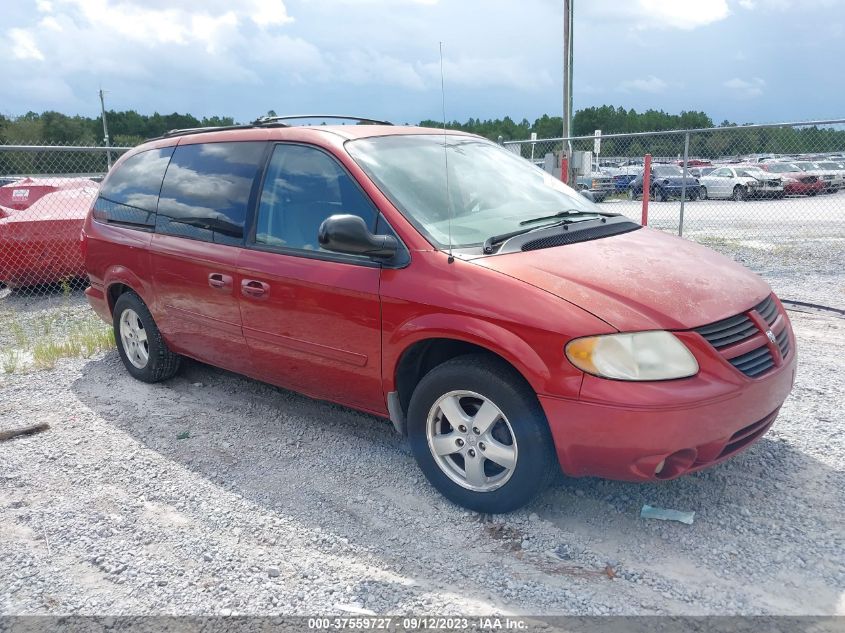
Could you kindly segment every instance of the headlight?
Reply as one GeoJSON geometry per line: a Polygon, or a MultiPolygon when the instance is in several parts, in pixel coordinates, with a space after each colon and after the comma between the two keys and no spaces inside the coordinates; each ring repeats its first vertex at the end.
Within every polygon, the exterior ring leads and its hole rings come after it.
{"type": "Polygon", "coordinates": [[[566,356],[576,367],[588,373],[605,378],[633,381],[650,381],[682,378],[695,375],[699,369],[696,359],[686,347],[671,333],[664,331],[650,331],[646,332],[617,334],[580,338],[569,342],[565,349],[566,356]]]}

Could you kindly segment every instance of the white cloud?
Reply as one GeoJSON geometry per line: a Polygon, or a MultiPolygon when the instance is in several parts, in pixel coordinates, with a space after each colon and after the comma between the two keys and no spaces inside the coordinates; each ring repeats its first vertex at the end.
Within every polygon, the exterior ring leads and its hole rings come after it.
{"type": "Polygon", "coordinates": [[[19,60],[33,60],[44,61],[44,56],[37,45],[34,36],[30,31],[18,28],[14,28],[7,31],[11,41],[11,53],[13,58],[19,60]]]}
{"type": "Polygon", "coordinates": [[[622,81],[617,88],[624,92],[636,92],[634,91],[656,94],[665,92],[669,85],[663,80],[653,75],[644,78],[640,78],[622,81]]]}
{"type": "Polygon", "coordinates": [[[691,30],[723,20],[731,14],[727,0],[637,0],[621,3],[617,0],[595,0],[584,5],[584,10],[587,16],[605,22],[622,22],[636,30],[671,29],[691,30]]]}
{"type": "Polygon", "coordinates": [[[755,7],[755,1],[753,0],[739,0],[738,4],[743,8],[749,10],[753,10],[755,7]]]}
{"type": "Polygon", "coordinates": [[[752,98],[762,95],[766,83],[762,78],[754,77],[748,80],[738,78],[734,78],[724,82],[723,86],[733,91],[738,96],[744,98],[752,98]]]}
{"type": "MultiPolygon", "coordinates": [[[[467,88],[501,87],[525,90],[536,90],[542,88],[547,88],[553,84],[552,78],[547,71],[523,59],[514,57],[487,58],[475,57],[460,57],[454,61],[447,57],[444,62],[444,77],[448,88],[462,87],[467,88]]],[[[428,78],[431,85],[439,85],[440,77],[440,60],[419,65],[421,74],[428,78]]]]}

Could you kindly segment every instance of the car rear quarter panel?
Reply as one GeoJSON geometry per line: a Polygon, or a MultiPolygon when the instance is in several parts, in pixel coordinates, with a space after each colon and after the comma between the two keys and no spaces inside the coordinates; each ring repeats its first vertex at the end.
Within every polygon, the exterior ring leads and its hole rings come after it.
{"type": "MultiPolygon", "coordinates": [[[[155,315],[149,265],[149,249],[152,233],[110,225],[93,221],[89,213],[83,228],[83,238],[87,243],[85,249],[85,265],[92,287],[103,292],[107,298],[109,288],[115,284],[124,284],[136,292],[155,315]]],[[[109,305],[109,312],[113,306],[109,305]]]]}

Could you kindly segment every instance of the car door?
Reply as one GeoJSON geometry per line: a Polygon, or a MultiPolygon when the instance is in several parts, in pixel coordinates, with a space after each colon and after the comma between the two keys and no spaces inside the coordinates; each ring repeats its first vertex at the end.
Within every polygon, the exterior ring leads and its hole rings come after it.
{"type": "Polygon", "coordinates": [[[335,254],[321,249],[317,236],[321,222],[331,215],[343,213],[359,215],[373,232],[379,213],[357,184],[333,156],[319,148],[296,144],[277,144],[273,149],[258,203],[255,224],[246,249],[241,252],[238,262],[240,302],[244,333],[257,371],[262,379],[315,396],[385,414],[386,409],[381,382],[381,321],[379,291],[380,265],[367,257],[335,254]]]}
{"type": "Polygon", "coordinates": [[[247,209],[260,181],[259,172],[268,147],[267,142],[191,143],[177,146],[166,172],[159,199],[155,231],[150,246],[152,274],[160,328],[176,351],[220,367],[248,373],[250,369],[248,349],[243,335],[237,288],[235,281],[238,254],[243,243],[244,227],[247,209]]]}
{"type": "Polygon", "coordinates": [[[708,187],[708,196],[715,197],[723,198],[728,196],[730,191],[732,190],[731,171],[729,168],[719,168],[712,173],[711,176],[713,184],[712,187],[712,196],[710,193],[711,189],[708,187]]]}

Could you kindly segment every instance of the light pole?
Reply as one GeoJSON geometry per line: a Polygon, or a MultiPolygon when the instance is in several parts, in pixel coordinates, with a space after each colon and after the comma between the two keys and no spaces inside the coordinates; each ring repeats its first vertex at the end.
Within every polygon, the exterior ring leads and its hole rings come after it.
{"type": "Polygon", "coordinates": [[[569,164],[572,154],[571,129],[573,96],[572,81],[573,59],[573,37],[572,26],[574,11],[574,0],[564,0],[563,49],[563,130],[564,144],[562,148],[561,167],[561,179],[565,182],[569,182],[569,164]]]}

